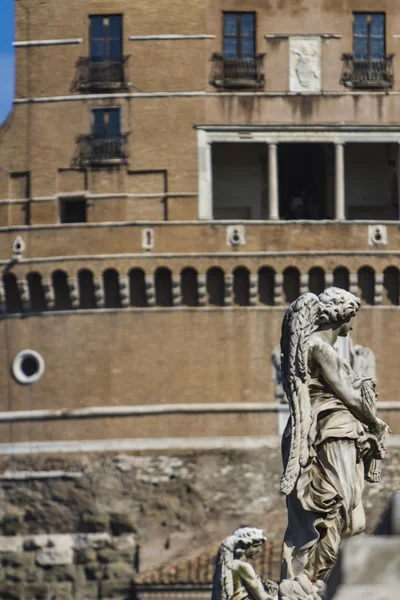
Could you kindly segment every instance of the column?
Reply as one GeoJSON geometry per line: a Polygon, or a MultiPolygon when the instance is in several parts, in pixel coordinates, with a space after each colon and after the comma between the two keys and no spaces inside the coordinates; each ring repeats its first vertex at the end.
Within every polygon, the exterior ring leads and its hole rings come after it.
{"type": "Polygon", "coordinates": [[[52,279],[43,279],[42,282],[43,289],[45,298],[46,306],[48,310],[53,310],[55,307],[55,295],[54,290],[53,283],[52,279]]]}
{"type": "Polygon", "coordinates": [[[345,176],[344,143],[335,143],[335,220],[345,220],[345,176]]]}
{"type": "Polygon", "coordinates": [[[79,290],[78,279],[69,277],[67,280],[69,290],[69,294],[72,308],[75,309],[79,309],[80,305],[80,299],[79,290]]]}
{"type": "Polygon", "coordinates": [[[207,305],[207,298],[206,275],[198,275],[197,279],[198,291],[198,304],[201,308],[207,305]]]}
{"type": "Polygon", "coordinates": [[[147,306],[150,307],[154,307],[156,303],[155,292],[155,284],[154,275],[147,275],[145,276],[146,298],[147,306]]]}
{"type": "Polygon", "coordinates": [[[21,300],[24,312],[28,312],[29,311],[31,307],[30,298],[30,292],[28,283],[24,278],[23,280],[19,280],[17,281],[17,285],[21,300]]]}
{"type": "Polygon", "coordinates": [[[278,171],[278,161],[277,144],[271,142],[268,146],[268,163],[269,161],[268,178],[269,194],[268,217],[270,220],[279,219],[279,194],[278,171]]]}
{"type": "Polygon", "coordinates": [[[178,275],[173,275],[172,278],[172,299],[173,305],[174,307],[183,305],[182,304],[181,285],[181,277],[178,275]]]}
{"type": "Polygon", "coordinates": [[[125,275],[120,275],[118,279],[119,285],[119,291],[121,303],[121,308],[125,308],[129,307],[130,303],[130,292],[129,277],[125,275]]]}
{"type": "Polygon", "coordinates": [[[203,220],[213,219],[212,177],[212,152],[211,145],[207,140],[207,132],[200,130],[198,132],[198,175],[199,179],[198,200],[198,209],[199,219],[205,219],[203,220]]]}

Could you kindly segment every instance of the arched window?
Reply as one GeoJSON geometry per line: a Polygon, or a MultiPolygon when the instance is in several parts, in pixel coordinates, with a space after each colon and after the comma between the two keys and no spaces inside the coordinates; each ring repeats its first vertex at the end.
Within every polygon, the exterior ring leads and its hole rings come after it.
{"type": "Polygon", "coordinates": [[[192,268],[184,268],[181,273],[181,284],[182,304],[188,306],[198,306],[198,292],[197,271],[192,268]]]}
{"type": "Polygon", "coordinates": [[[275,273],[273,269],[269,267],[262,267],[258,273],[258,283],[259,299],[261,303],[269,306],[273,306],[274,302],[274,285],[275,273]]]}
{"type": "Polygon", "coordinates": [[[217,267],[211,267],[207,272],[207,291],[210,305],[219,306],[224,306],[224,291],[225,287],[224,278],[224,272],[221,268],[217,267]]]}
{"type": "Polygon", "coordinates": [[[129,271],[130,291],[130,302],[131,306],[138,307],[144,307],[147,305],[146,296],[145,273],[141,268],[134,268],[129,271]]]}
{"type": "Polygon", "coordinates": [[[55,310],[71,310],[72,307],[69,290],[68,281],[67,282],[68,277],[66,273],[62,270],[58,270],[53,273],[52,277],[55,299],[55,310]]]}
{"type": "Polygon", "coordinates": [[[313,267],[309,272],[309,291],[317,295],[323,292],[325,288],[325,273],[323,269],[319,267],[313,267]]]}
{"type": "Polygon", "coordinates": [[[385,299],[387,304],[399,305],[399,270],[395,267],[387,267],[384,272],[384,280],[383,284],[386,295],[385,299]]]}
{"type": "Polygon", "coordinates": [[[168,307],[172,306],[172,280],[171,271],[165,267],[161,267],[155,271],[155,285],[156,305],[161,306],[168,307]]]}
{"type": "Polygon", "coordinates": [[[3,278],[3,283],[5,292],[7,312],[10,314],[23,312],[23,308],[17,284],[17,279],[15,275],[11,273],[6,273],[3,278]]]}
{"type": "Polygon", "coordinates": [[[78,272],[79,295],[80,299],[80,309],[89,309],[96,308],[96,300],[95,295],[94,280],[92,271],[87,269],[83,269],[78,272]]]}
{"type": "Polygon", "coordinates": [[[300,294],[300,275],[298,269],[294,267],[288,267],[283,274],[283,291],[285,300],[288,304],[296,300],[300,294]]]}
{"type": "Polygon", "coordinates": [[[348,291],[350,286],[349,272],[347,268],[343,267],[337,267],[333,273],[333,284],[334,286],[348,291]]]}
{"type": "Polygon", "coordinates": [[[359,269],[358,274],[358,285],[360,292],[361,298],[366,304],[373,305],[374,303],[375,289],[374,291],[375,285],[374,270],[370,267],[366,266],[359,269]]]}
{"type": "Polygon", "coordinates": [[[32,272],[27,275],[27,280],[29,289],[31,309],[34,312],[38,312],[45,311],[47,307],[45,298],[44,291],[42,284],[42,278],[40,274],[36,272],[32,272]]]}
{"type": "Polygon", "coordinates": [[[247,268],[243,267],[237,267],[233,273],[233,282],[234,304],[241,306],[248,306],[250,297],[250,289],[249,291],[250,281],[249,272],[247,268]]]}
{"type": "Polygon", "coordinates": [[[119,276],[118,272],[114,269],[106,269],[103,274],[105,301],[105,308],[121,308],[121,303],[119,287],[119,276]]]}

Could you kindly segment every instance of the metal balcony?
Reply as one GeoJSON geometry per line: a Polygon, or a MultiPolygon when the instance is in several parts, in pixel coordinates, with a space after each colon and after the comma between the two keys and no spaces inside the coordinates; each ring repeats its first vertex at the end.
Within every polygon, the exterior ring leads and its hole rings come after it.
{"type": "Polygon", "coordinates": [[[93,135],[80,135],[76,138],[77,148],[74,163],[81,165],[95,165],[119,163],[127,160],[128,156],[127,139],[129,134],[121,134],[121,135],[102,137],[96,137],[93,135]]]}
{"type": "Polygon", "coordinates": [[[213,67],[210,79],[210,83],[216,87],[235,87],[239,88],[260,87],[264,87],[264,58],[265,54],[258,54],[251,57],[241,58],[225,58],[222,54],[214,53],[212,56],[213,67]]]}
{"type": "Polygon", "coordinates": [[[386,57],[364,60],[355,59],[353,55],[345,53],[342,57],[343,65],[341,78],[340,82],[347,87],[358,88],[391,88],[394,82],[393,65],[393,54],[386,57]]]}
{"type": "Polygon", "coordinates": [[[127,87],[126,68],[129,56],[125,56],[118,60],[95,60],[89,57],[80,57],[77,62],[77,72],[73,87],[82,91],[87,90],[102,89],[100,90],[127,87]]]}

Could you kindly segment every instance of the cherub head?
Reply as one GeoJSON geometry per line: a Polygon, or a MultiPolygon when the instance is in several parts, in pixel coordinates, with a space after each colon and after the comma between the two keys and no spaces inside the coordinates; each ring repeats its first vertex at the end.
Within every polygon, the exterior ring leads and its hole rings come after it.
{"type": "Polygon", "coordinates": [[[319,306],[319,313],[317,321],[317,325],[322,329],[327,327],[340,328],[339,336],[346,336],[351,329],[351,323],[361,305],[361,300],[349,292],[341,288],[333,287],[328,288],[318,296],[319,306]]]}
{"type": "Polygon", "coordinates": [[[260,551],[267,538],[264,534],[263,530],[255,528],[243,527],[235,531],[234,536],[237,540],[234,552],[236,558],[241,558],[244,554],[247,558],[251,558],[257,555],[260,551]]]}

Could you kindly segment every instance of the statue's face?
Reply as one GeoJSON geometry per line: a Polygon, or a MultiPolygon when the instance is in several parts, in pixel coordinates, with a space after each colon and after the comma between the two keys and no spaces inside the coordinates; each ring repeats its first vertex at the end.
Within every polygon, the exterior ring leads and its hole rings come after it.
{"type": "Polygon", "coordinates": [[[341,337],[346,337],[350,332],[353,329],[352,326],[354,318],[353,316],[350,320],[341,325],[338,335],[341,337]]]}
{"type": "Polygon", "coordinates": [[[245,554],[247,558],[253,558],[256,556],[260,553],[262,548],[262,544],[257,544],[259,545],[253,545],[246,549],[246,550],[245,554]]]}

